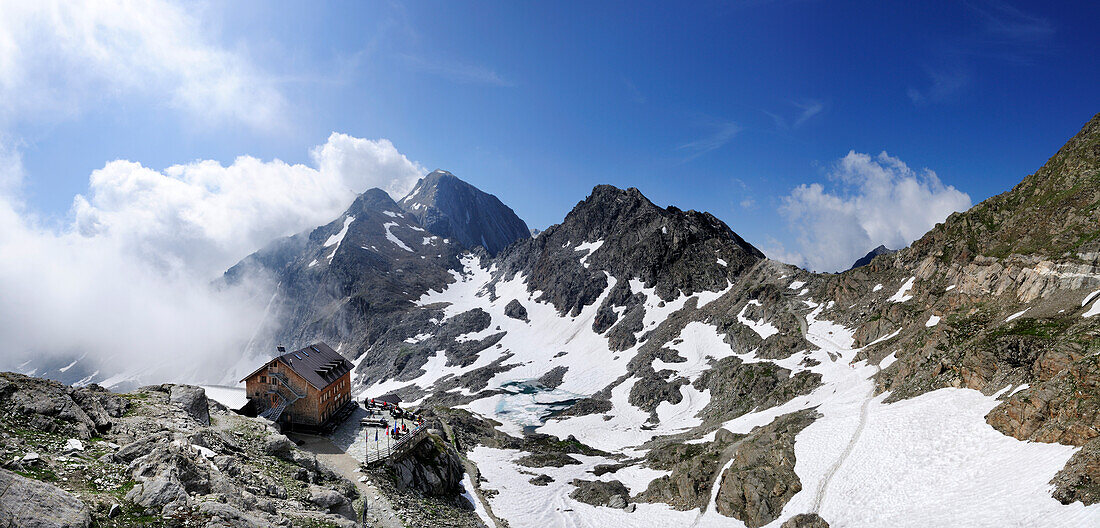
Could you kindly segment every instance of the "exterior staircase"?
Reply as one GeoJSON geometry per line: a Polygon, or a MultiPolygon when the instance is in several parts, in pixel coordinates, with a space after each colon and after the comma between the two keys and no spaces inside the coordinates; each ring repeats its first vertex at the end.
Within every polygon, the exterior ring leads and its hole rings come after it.
{"type": "Polygon", "coordinates": [[[291,394],[286,396],[277,386],[270,388],[267,394],[276,396],[277,403],[271,406],[258,415],[274,422],[277,422],[286,408],[305,396],[298,392],[291,386],[287,377],[282,373],[276,372],[272,372],[267,375],[276,381],[291,394]]]}

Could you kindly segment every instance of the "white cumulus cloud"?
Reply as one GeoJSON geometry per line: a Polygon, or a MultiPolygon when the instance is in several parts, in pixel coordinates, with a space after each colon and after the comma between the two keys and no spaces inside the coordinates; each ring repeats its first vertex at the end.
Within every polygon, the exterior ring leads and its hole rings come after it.
{"type": "Polygon", "coordinates": [[[378,186],[398,199],[427,171],[401,154],[388,140],[366,140],[334,132],[325,143],[311,150],[314,166],[288,164],[280,160],[264,161],[243,155],[226,167],[216,161],[206,160],[155,170],[132,161],[114,160],[91,174],[88,192],[73,199],[74,231],[87,238],[108,238],[144,260],[162,267],[181,269],[200,277],[210,278],[271,240],[329,222],[347,208],[358,192],[378,186]]]}
{"type": "Polygon", "coordinates": [[[191,380],[228,381],[251,363],[244,350],[260,326],[271,293],[262,277],[230,289],[213,287],[212,281],[230,265],[274,239],[330,222],[348,207],[358,192],[377,186],[399,197],[427,171],[398,152],[388,140],[367,140],[333,133],[324,144],[313,149],[311,165],[261,160],[243,155],[227,167],[215,161],[198,161],[157,170],[132,161],[116,160],[91,173],[87,192],[74,198],[71,223],[59,228],[40,221],[19,198],[19,183],[24,177],[18,150],[0,149],[0,265],[0,335],[5,336],[5,353],[0,355],[0,370],[13,368],[33,357],[38,365],[85,356],[80,365],[93,370],[143,372],[147,381],[191,380]]]}
{"type": "Polygon", "coordinates": [[[915,171],[900,160],[883,152],[876,156],[851,151],[836,163],[830,175],[831,185],[813,183],[800,185],[783,198],[780,213],[788,221],[798,248],[775,247],[769,253],[795,264],[819,271],[834,271],[847,269],[857,259],[881,243],[895,250],[905,247],[953,212],[967,210],[972,204],[967,194],[943,183],[933,171],[926,169],[915,171]]]}

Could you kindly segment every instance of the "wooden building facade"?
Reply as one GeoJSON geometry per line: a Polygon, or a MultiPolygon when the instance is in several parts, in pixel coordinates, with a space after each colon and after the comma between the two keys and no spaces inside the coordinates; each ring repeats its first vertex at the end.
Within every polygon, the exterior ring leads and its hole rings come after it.
{"type": "Polygon", "coordinates": [[[252,400],[259,415],[279,423],[310,429],[322,429],[334,418],[344,414],[348,407],[356,405],[350,397],[351,371],[353,364],[325,343],[318,343],[289,353],[280,347],[282,354],[272,359],[242,380],[245,384],[247,397],[252,400]]]}

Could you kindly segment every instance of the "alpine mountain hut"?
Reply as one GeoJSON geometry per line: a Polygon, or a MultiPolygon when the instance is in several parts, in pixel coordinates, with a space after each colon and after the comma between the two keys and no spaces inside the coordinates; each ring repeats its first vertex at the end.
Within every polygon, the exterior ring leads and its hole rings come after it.
{"type": "Polygon", "coordinates": [[[329,430],[349,414],[357,404],[350,397],[351,362],[322,341],[296,351],[286,353],[284,347],[277,347],[281,355],[272,359],[242,380],[245,384],[247,397],[252,401],[258,415],[284,425],[289,429],[314,430],[329,430]]]}

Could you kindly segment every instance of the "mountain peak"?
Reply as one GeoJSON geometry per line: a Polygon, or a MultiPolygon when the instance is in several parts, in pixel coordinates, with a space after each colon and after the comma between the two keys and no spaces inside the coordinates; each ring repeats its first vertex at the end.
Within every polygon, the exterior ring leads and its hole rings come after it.
{"type": "Polygon", "coordinates": [[[412,215],[428,230],[442,237],[455,239],[467,248],[482,246],[492,256],[516,240],[531,237],[527,226],[513,211],[494,196],[483,191],[444,170],[435,170],[421,179],[410,193],[399,201],[399,206],[406,212],[412,215]]]}
{"type": "Polygon", "coordinates": [[[421,181],[428,185],[434,185],[443,180],[448,180],[453,179],[462,183],[466,183],[458,178],[448,171],[440,169],[436,169],[424,177],[421,181]]]}
{"type": "Polygon", "coordinates": [[[888,248],[884,245],[880,245],[873,249],[861,258],[857,259],[850,269],[855,269],[867,265],[877,256],[884,254],[890,254],[898,252],[888,248]]]}

